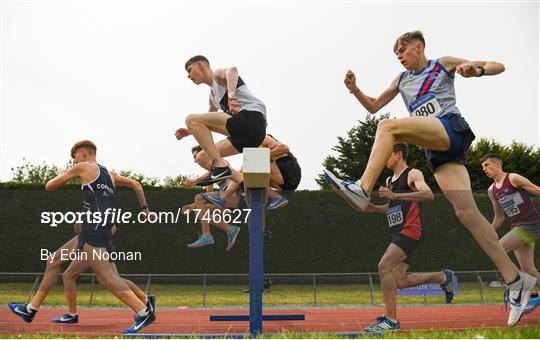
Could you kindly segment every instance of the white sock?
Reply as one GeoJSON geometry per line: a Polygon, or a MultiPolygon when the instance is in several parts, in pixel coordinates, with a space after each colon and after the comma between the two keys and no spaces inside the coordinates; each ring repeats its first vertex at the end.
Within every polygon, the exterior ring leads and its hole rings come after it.
{"type": "Polygon", "coordinates": [[[148,311],[146,307],[145,308],[138,312],[137,311],[137,316],[143,317],[144,316],[148,315],[149,312],[148,311]]]}
{"type": "Polygon", "coordinates": [[[27,308],[26,308],[29,313],[34,312],[35,312],[39,309],[35,307],[30,303],[28,303],[27,306],[27,308]]]}
{"type": "Polygon", "coordinates": [[[74,317],[78,315],[77,313],[67,313],[71,316],[74,317]]]}

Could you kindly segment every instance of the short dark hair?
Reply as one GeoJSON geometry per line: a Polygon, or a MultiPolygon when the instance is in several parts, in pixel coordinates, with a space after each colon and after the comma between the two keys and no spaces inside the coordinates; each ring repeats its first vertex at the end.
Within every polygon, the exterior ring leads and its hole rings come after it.
{"type": "Polygon", "coordinates": [[[500,155],[496,153],[487,153],[481,158],[480,163],[482,163],[489,159],[493,159],[501,163],[501,167],[503,163],[503,161],[500,155]]]}
{"type": "Polygon", "coordinates": [[[403,34],[399,37],[397,39],[394,44],[394,45],[393,49],[395,53],[397,50],[397,46],[401,43],[409,43],[413,41],[417,41],[421,42],[424,47],[426,46],[425,40],[421,31],[417,30],[409,32],[403,34]]]}
{"type": "Polygon", "coordinates": [[[71,149],[71,157],[74,158],[74,156],[78,149],[83,148],[87,150],[92,154],[96,154],[97,150],[96,146],[92,141],[88,140],[82,140],[73,145],[71,149]]]}
{"type": "Polygon", "coordinates": [[[408,155],[409,149],[407,144],[397,142],[399,143],[395,143],[393,147],[393,152],[395,153],[400,152],[402,153],[402,157],[406,162],[408,155]]]}
{"type": "Polygon", "coordinates": [[[197,152],[197,153],[202,151],[203,150],[201,146],[199,145],[195,145],[197,146],[192,147],[191,152],[194,153],[192,152],[197,152]]]}
{"type": "Polygon", "coordinates": [[[209,66],[210,66],[209,60],[204,56],[202,55],[198,55],[191,57],[185,64],[185,68],[186,72],[188,68],[193,63],[201,61],[205,63],[209,66]]]}

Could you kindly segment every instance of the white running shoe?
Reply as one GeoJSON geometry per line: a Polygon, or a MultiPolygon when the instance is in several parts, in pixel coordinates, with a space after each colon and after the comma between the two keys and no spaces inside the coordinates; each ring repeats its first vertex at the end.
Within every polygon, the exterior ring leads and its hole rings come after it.
{"type": "Polygon", "coordinates": [[[354,182],[350,181],[345,181],[338,178],[329,170],[324,170],[325,180],[330,184],[333,191],[337,193],[343,198],[356,210],[364,212],[370,201],[370,198],[360,186],[354,182]]]}
{"type": "Polygon", "coordinates": [[[508,326],[512,326],[516,325],[519,321],[529,301],[531,293],[536,285],[537,279],[530,275],[519,271],[520,279],[516,282],[515,282],[508,287],[508,291],[505,295],[506,302],[510,305],[510,311],[508,321],[508,326]]]}

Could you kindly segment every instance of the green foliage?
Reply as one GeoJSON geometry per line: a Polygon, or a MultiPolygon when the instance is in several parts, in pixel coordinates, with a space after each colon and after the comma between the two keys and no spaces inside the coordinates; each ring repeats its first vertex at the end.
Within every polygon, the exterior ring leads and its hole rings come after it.
{"type": "MultiPolygon", "coordinates": [[[[60,172],[60,168],[55,165],[49,165],[44,162],[40,165],[36,165],[30,164],[24,157],[23,159],[24,164],[11,169],[13,173],[12,183],[17,184],[44,185],[51,179],[57,176],[60,172]]],[[[65,168],[70,164],[68,163],[64,168],[65,168]]]]}
{"type": "Polygon", "coordinates": [[[175,177],[170,177],[168,176],[164,179],[162,187],[165,189],[179,188],[183,188],[183,183],[187,177],[183,175],[179,175],[175,177]]]}
{"type": "Polygon", "coordinates": [[[493,180],[484,175],[481,166],[480,160],[486,153],[497,153],[503,158],[503,168],[505,172],[514,172],[524,176],[534,183],[540,184],[540,149],[514,141],[508,146],[501,145],[492,139],[481,138],[469,151],[466,165],[467,165],[471,178],[471,184],[474,189],[486,190],[493,181],[493,180]]]}
{"type": "MultiPolygon", "coordinates": [[[[47,164],[44,162],[38,165],[31,164],[23,157],[23,164],[14,168],[11,168],[13,175],[12,179],[8,182],[0,183],[0,188],[7,189],[41,189],[51,179],[59,175],[62,169],[68,169],[73,165],[72,162],[68,162],[62,167],[47,164]]],[[[183,183],[187,176],[181,175],[174,177],[167,176],[162,183],[159,178],[146,176],[143,174],[134,172],[130,170],[121,170],[119,174],[126,177],[131,178],[139,182],[144,187],[161,187],[164,189],[175,189],[183,187],[183,183]]],[[[78,185],[78,180],[73,180],[68,183],[70,185],[78,185]]]]}
{"type": "Polygon", "coordinates": [[[160,180],[158,178],[154,177],[148,177],[143,174],[139,173],[136,173],[130,170],[122,170],[118,173],[122,176],[127,177],[133,179],[137,181],[144,187],[154,187],[159,186],[159,184],[160,180]]]}
{"type": "MultiPolygon", "coordinates": [[[[374,116],[368,115],[364,121],[359,121],[359,124],[347,132],[347,137],[342,137],[338,136],[338,144],[331,149],[339,154],[335,156],[328,155],[323,162],[323,167],[333,172],[340,178],[355,180],[361,176],[361,172],[366,166],[374,141],[378,123],[382,120],[390,118],[388,113],[380,116],[374,116]]],[[[322,188],[327,189],[328,186],[321,173],[316,181],[322,188]]],[[[386,176],[384,173],[379,179],[386,176]]]]}

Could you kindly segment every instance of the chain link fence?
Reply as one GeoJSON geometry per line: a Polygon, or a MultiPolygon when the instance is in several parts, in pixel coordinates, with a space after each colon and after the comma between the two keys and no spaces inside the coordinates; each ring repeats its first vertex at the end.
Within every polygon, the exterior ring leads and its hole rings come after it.
{"type": "MultiPolygon", "coordinates": [[[[299,306],[329,306],[365,305],[378,306],[383,304],[378,273],[302,273],[300,274],[265,274],[265,281],[263,299],[265,306],[284,307],[299,306]]],[[[122,274],[121,277],[133,281],[144,293],[157,295],[159,307],[181,308],[186,307],[240,307],[249,305],[248,274],[122,274]]],[[[503,293],[506,287],[498,271],[460,271],[455,273],[457,281],[454,282],[456,293],[453,304],[499,304],[503,302],[503,293]]],[[[36,291],[43,276],[43,273],[0,273],[0,303],[29,301],[36,291]]],[[[119,307],[124,305],[100,285],[94,274],[84,273],[78,279],[78,305],[86,307],[119,307]]],[[[419,305],[444,304],[444,294],[437,283],[398,291],[398,303],[403,304],[419,305]]],[[[61,276],[58,277],[57,284],[46,300],[46,305],[65,305],[61,276]]]]}

